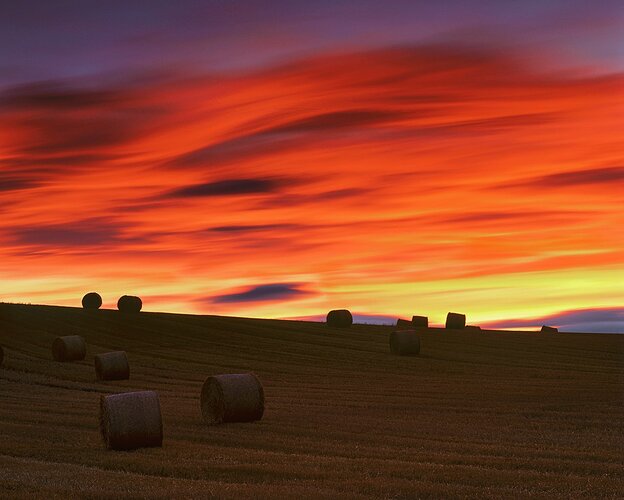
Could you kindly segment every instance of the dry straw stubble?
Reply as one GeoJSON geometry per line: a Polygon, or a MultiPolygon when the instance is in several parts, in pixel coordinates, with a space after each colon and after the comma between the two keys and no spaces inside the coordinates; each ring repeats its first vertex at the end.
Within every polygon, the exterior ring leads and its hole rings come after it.
{"type": "Polygon", "coordinates": [[[162,447],[163,433],[162,418],[158,393],[151,391],[140,391],[103,396],[100,397],[100,431],[105,444],[108,449],[119,450],[130,450],[145,447],[162,447]]]}
{"type": "Polygon", "coordinates": [[[391,333],[389,339],[390,349],[393,354],[405,356],[414,356],[420,354],[420,340],[416,331],[414,330],[399,330],[391,333]]]}
{"type": "Polygon", "coordinates": [[[95,372],[98,380],[124,380],[129,379],[130,371],[128,359],[125,351],[115,351],[96,355],[94,359],[95,372]]]}
{"type": "Polygon", "coordinates": [[[249,422],[262,419],[265,403],[263,386],[257,377],[252,373],[245,374],[225,374],[208,377],[202,387],[200,402],[202,415],[205,422],[209,424],[217,424],[231,422],[249,422]]]}
{"type": "Polygon", "coordinates": [[[53,359],[57,361],[62,361],[62,362],[83,360],[86,356],[86,343],[82,336],[76,335],[69,336],[58,337],[53,341],[52,350],[53,359]]]}

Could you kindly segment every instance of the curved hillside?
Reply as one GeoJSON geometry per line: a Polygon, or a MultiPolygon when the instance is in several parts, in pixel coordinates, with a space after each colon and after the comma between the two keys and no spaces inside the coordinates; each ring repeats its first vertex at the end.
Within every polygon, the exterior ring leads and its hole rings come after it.
{"type": "Polygon", "coordinates": [[[391,327],[357,325],[342,330],[317,323],[152,313],[125,315],[117,311],[0,304],[0,342],[5,354],[0,373],[0,497],[46,496],[59,499],[74,496],[216,498],[323,497],[528,497],[618,497],[624,487],[624,336],[424,330],[419,357],[392,356],[387,342],[391,327]],[[163,447],[125,452],[106,451],[98,431],[98,407],[100,394],[151,389],[160,394],[164,431],[163,447]],[[261,422],[207,426],[202,422],[199,400],[202,384],[209,375],[253,371],[263,383],[267,406],[261,422]],[[126,350],[130,364],[130,380],[97,382],[93,365],[93,355],[114,350],[126,350]],[[50,346],[57,335],[82,335],[88,344],[86,360],[63,364],[52,360],[50,346]]]}

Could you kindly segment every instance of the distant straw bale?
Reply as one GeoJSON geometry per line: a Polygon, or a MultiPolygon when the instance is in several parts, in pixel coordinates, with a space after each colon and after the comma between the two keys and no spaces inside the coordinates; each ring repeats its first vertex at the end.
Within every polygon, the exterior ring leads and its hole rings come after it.
{"type": "Polygon", "coordinates": [[[428,328],[428,317],[424,316],[413,316],[412,319],[412,326],[418,328],[428,328]]]}
{"type": "Polygon", "coordinates": [[[124,380],[129,379],[130,371],[129,364],[126,352],[122,351],[116,351],[95,355],[94,362],[96,375],[98,380],[124,380]]]}
{"type": "Polygon", "coordinates": [[[129,313],[139,313],[142,308],[142,301],[139,297],[135,296],[123,295],[118,301],[117,306],[119,311],[129,313]]]}
{"type": "Polygon", "coordinates": [[[100,308],[102,304],[102,297],[98,293],[94,292],[86,293],[82,299],[82,307],[85,309],[91,309],[96,310],[100,308]]]}
{"type": "Polygon", "coordinates": [[[416,331],[414,330],[399,330],[391,333],[389,339],[390,349],[393,354],[407,356],[411,356],[418,355],[420,351],[420,340],[416,331]]]}
{"type": "Polygon", "coordinates": [[[541,333],[558,333],[558,328],[544,325],[541,328],[541,333]]]}
{"type": "Polygon", "coordinates": [[[413,329],[413,325],[410,321],[399,318],[397,321],[396,325],[397,329],[413,329]]]}
{"type": "Polygon", "coordinates": [[[477,325],[468,325],[463,328],[467,331],[477,332],[481,331],[481,327],[477,325]]]}
{"type": "Polygon", "coordinates": [[[446,320],[446,329],[464,329],[466,321],[466,316],[463,314],[448,312],[446,320]]]}
{"type": "Polygon", "coordinates": [[[162,418],[158,394],[153,391],[142,391],[100,396],[100,431],[105,444],[108,449],[119,450],[130,450],[143,447],[158,447],[162,446],[163,435],[162,418]]]}
{"type": "Polygon", "coordinates": [[[58,337],[53,341],[52,348],[52,354],[54,360],[63,362],[83,360],[86,356],[86,343],[82,336],[75,335],[69,336],[58,337]]]}
{"type": "Polygon", "coordinates": [[[202,415],[205,422],[211,425],[230,422],[249,422],[259,420],[263,417],[265,404],[263,386],[257,377],[251,373],[244,374],[225,374],[208,377],[202,387],[200,402],[202,415]]]}
{"type": "Polygon", "coordinates": [[[326,321],[328,326],[342,328],[351,327],[353,320],[351,312],[345,309],[341,310],[331,310],[327,315],[326,321]]]}

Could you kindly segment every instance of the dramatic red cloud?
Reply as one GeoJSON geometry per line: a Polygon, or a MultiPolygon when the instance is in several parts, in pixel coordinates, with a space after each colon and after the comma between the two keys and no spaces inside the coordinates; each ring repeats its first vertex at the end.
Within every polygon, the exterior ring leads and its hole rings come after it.
{"type": "Polygon", "coordinates": [[[424,47],[320,57],[250,74],[137,82],[103,88],[86,83],[79,88],[47,83],[16,88],[0,96],[0,218],[2,300],[78,305],[82,293],[95,288],[111,306],[123,292],[143,295],[146,309],[267,316],[307,316],[340,306],[363,313],[400,315],[425,314],[440,322],[448,309],[468,312],[470,323],[549,315],[561,310],[617,306],[624,293],[624,218],[623,75],[588,77],[537,74],[499,53],[468,53],[446,48],[424,47]]]}

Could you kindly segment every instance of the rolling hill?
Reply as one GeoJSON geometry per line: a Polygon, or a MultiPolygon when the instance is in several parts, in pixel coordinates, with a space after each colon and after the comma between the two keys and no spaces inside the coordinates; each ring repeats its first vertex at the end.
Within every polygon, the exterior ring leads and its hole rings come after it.
{"type": "Polygon", "coordinates": [[[86,311],[78,308],[0,304],[0,342],[6,353],[0,372],[0,497],[44,496],[48,498],[89,497],[234,498],[315,497],[345,498],[536,497],[621,497],[624,486],[624,335],[570,335],[490,331],[470,332],[429,329],[421,333],[421,354],[417,357],[392,356],[388,347],[389,326],[356,325],[348,329],[334,329],[318,323],[156,313],[125,315],[113,310],[86,311]],[[164,424],[164,447],[122,452],[105,450],[98,429],[99,395],[142,389],[155,389],[160,395],[164,424]],[[265,386],[266,410],[261,422],[205,426],[200,417],[199,396],[203,381],[212,374],[254,371],[265,386]],[[131,368],[130,381],[97,382],[94,374],[93,355],[111,350],[127,350],[131,368]],[[88,342],[87,360],[74,363],[52,362],[50,346],[57,335],[81,334],[88,342]]]}

